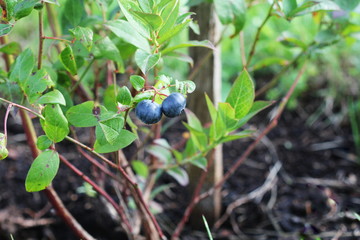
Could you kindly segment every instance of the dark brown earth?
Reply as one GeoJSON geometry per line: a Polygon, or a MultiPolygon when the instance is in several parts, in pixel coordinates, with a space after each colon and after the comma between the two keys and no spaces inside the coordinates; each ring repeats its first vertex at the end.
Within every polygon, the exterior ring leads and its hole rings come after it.
{"type": "MultiPolygon", "coordinates": [[[[346,121],[336,122],[322,110],[315,119],[314,114],[323,103],[323,99],[313,96],[306,96],[306,99],[300,99],[298,109],[285,112],[278,125],[261,143],[224,187],[224,214],[227,207],[233,207],[223,222],[213,233],[214,239],[330,239],[360,239],[360,222],[356,220],[354,213],[360,213],[360,190],[359,186],[360,166],[356,159],[350,126],[346,121]]],[[[31,162],[31,157],[20,123],[11,119],[9,126],[9,140],[10,158],[0,162],[0,240],[10,239],[11,232],[16,240],[45,239],[65,239],[69,240],[77,239],[61,220],[56,215],[42,193],[27,193],[24,188],[25,177],[31,162]]],[[[69,171],[65,166],[61,166],[58,174],[53,183],[65,204],[77,219],[96,239],[126,239],[115,220],[112,220],[99,197],[92,198],[75,190],[83,184],[82,180],[69,171]]],[[[163,204],[164,212],[158,215],[159,222],[167,234],[173,230],[180,218],[188,200],[189,194],[185,194],[186,189],[177,185],[168,175],[160,179],[160,184],[173,183],[173,188],[158,195],[156,200],[163,204]]],[[[224,149],[225,169],[229,169],[253,140],[247,139],[225,144],[224,149]]],[[[59,147],[61,152],[86,173],[92,174],[97,172],[74,150],[71,144],[64,142],[59,147]]],[[[270,110],[254,118],[247,127],[263,129],[269,121],[270,110]]],[[[181,239],[208,239],[205,230],[196,231],[187,226],[181,239]]],[[[178,121],[167,130],[164,136],[170,140],[180,139],[183,129],[178,121]]],[[[132,146],[124,152],[130,157],[136,147],[132,146]]],[[[115,198],[117,193],[109,191],[115,198]]]]}

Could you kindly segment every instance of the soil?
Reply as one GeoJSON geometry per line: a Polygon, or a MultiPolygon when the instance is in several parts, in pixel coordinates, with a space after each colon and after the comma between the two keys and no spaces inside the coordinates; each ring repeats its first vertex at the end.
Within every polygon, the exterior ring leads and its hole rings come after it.
{"type": "MultiPolygon", "coordinates": [[[[349,124],[343,121],[339,122],[332,121],[331,115],[320,110],[320,114],[314,114],[323,104],[323,99],[309,95],[299,101],[299,105],[296,110],[284,112],[278,126],[258,145],[256,149],[223,187],[223,213],[227,216],[222,224],[213,229],[214,239],[262,239],[266,240],[277,239],[360,239],[360,223],[353,213],[360,213],[359,164],[356,160],[354,145],[349,124]],[[232,206],[230,214],[226,215],[226,209],[232,206]]],[[[31,162],[31,154],[26,144],[25,137],[20,123],[12,118],[9,124],[9,143],[10,157],[0,163],[0,240],[10,239],[10,233],[17,240],[51,240],[60,239],[73,240],[77,239],[64,223],[58,218],[42,193],[26,193],[24,186],[25,177],[31,162]]],[[[116,219],[112,218],[100,197],[91,197],[78,191],[84,182],[63,165],[52,184],[72,214],[95,238],[105,240],[126,239],[116,219]]],[[[159,180],[159,184],[171,183],[173,187],[157,196],[156,201],[162,204],[164,212],[156,215],[166,234],[171,233],[181,217],[189,199],[189,194],[169,176],[164,176],[159,180]]],[[[96,177],[116,200],[116,194],[107,182],[101,182],[102,177],[75,151],[68,151],[74,147],[66,141],[58,145],[61,152],[86,173],[96,177]]],[[[224,162],[225,170],[229,169],[254,139],[245,139],[224,144],[224,162]]],[[[205,229],[195,231],[189,225],[185,228],[181,239],[208,239],[205,229]]],[[[251,121],[246,127],[263,129],[269,121],[270,110],[262,113],[251,121]]],[[[179,121],[166,131],[165,137],[174,141],[181,138],[183,130],[179,121]]],[[[124,153],[130,157],[135,151],[135,146],[131,146],[124,153]]]]}

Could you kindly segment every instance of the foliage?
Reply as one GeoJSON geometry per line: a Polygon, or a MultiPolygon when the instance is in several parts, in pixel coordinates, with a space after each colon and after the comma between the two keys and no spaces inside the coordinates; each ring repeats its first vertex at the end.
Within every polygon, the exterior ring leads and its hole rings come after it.
{"type": "MultiPolygon", "coordinates": [[[[47,189],[56,176],[61,160],[87,182],[77,191],[95,197],[94,190],[113,203],[106,192],[63,158],[56,146],[64,140],[68,140],[87,150],[116,170],[123,179],[118,182],[131,191],[126,200],[127,208],[132,208],[151,218],[157,227],[149,209],[154,198],[149,199],[149,204],[144,206],[143,193],[149,191],[148,195],[156,195],[161,189],[143,183],[144,178],[151,182],[166,173],[183,186],[190,183],[186,168],[190,163],[206,171],[208,164],[206,157],[208,153],[220,144],[251,136],[254,131],[244,129],[245,124],[256,114],[273,104],[273,101],[255,101],[256,74],[269,69],[276,74],[266,92],[272,98],[277,98],[293,86],[292,77],[297,71],[285,74],[290,69],[295,69],[307,59],[314,60],[326,52],[328,48],[337,44],[355,44],[360,25],[358,13],[353,12],[360,1],[349,3],[338,1],[287,0],[259,3],[253,6],[242,0],[214,0],[215,10],[222,24],[230,27],[219,42],[226,49],[223,61],[225,69],[229,67],[236,69],[224,73],[224,79],[228,82],[224,102],[215,103],[205,94],[207,106],[212,123],[204,125],[194,113],[185,108],[187,121],[183,123],[190,137],[186,138],[182,147],[173,146],[164,138],[151,132],[161,132],[162,123],[150,127],[141,123],[134,116],[133,110],[144,102],[159,106],[170,96],[181,94],[186,97],[197,89],[193,81],[187,80],[178,80],[169,69],[171,61],[193,65],[193,61],[186,52],[189,47],[200,47],[214,50],[214,44],[205,39],[201,41],[189,41],[180,37],[197,27],[191,18],[194,13],[183,11],[181,0],[124,0],[110,1],[67,0],[60,2],[53,0],[7,0],[1,5],[2,11],[0,33],[2,40],[0,50],[4,55],[5,66],[0,70],[0,101],[33,113],[40,121],[43,134],[37,138],[35,151],[43,151],[34,160],[28,172],[25,183],[26,190],[32,192],[47,189]],[[27,47],[16,41],[9,41],[24,18],[33,18],[36,13],[39,20],[39,35],[27,47]],[[122,149],[132,144],[137,140],[144,140],[136,151],[144,151],[146,157],[139,160],[137,154],[131,159],[124,159],[127,169],[100,154],[113,153],[120,155],[122,149]],[[75,139],[78,128],[94,129],[91,146],[87,146],[75,139]],[[240,47],[242,56],[234,56],[233,45],[237,36],[252,40],[252,44],[246,43],[246,50],[240,47]],[[280,88],[271,88],[280,82],[280,88]],[[229,79],[236,79],[231,84],[229,79]]],[[[0,133],[0,160],[7,157],[6,134],[0,133]]],[[[101,168],[101,164],[91,162],[112,178],[117,178],[112,171],[101,168]]],[[[305,82],[301,82],[297,94],[309,87],[305,82]]],[[[184,109],[184,99],[175,115],[184,109]]],[[[353,111],[351,117],[354,123],[358,120],[353,111]]],[[[89,156],[82,153],[90,162],[89,156]]],[[[163,190],[169,186],[160,186],[163,190]]]]}

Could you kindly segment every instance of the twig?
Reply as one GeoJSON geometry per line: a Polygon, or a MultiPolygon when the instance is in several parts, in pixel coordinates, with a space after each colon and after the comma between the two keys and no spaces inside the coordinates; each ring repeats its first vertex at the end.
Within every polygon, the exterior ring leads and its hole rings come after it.
{"type": "Polygon", "coordinates": [[[217,229],[226,221],[233,211],[236,208],[254,199],[262,196],[267,192],[272,189],[277,179],[277,175],[281,168],[282,164],[278,161],[271,169],[264,183],[259,187],[249,193],[245,194],[237,199],[237,200],[228,205],[228,206],[224,215],[214,224],[214,228],[217,229]]]}
{"type": "Polygon", "coordinates": [[[123,222],[121,222],[125,225],[123,227],[128,234],[132,236],[132,228],[125,214],[125,212],[121,205],[117,204],[108,194],[107,192],[106,192],[98,185],[88,177],[81,171],[68,161],[64,156],[60,155],[59,156],[61,161],[68,167],[76,174],[81,177],[84,181],[88,183],[101,195],[112,205],[121,218],[123,222]]]}
{"type": "MultiPolygon", "coordinates": [[[[38,69],[41,69],[42,65],[43,46],[44,37],[43,34],[44,29],[43,28],[43,12],[41,9],[38,13],[39,19],[39,38],[38,61],[38,69]]],[[[42,4],[42,1],[41,2],[42,4]]]]}
{"type": "Polygon", "coordinates": [[[9,104],[7,108],[7,109],[4,119],[4,131],[5,139],[7,139],[7,125],[9,114],[13,105],[11,104],[9,104]]]}
{"type": "Polygon", "coordinates": [[[44,36],[41,38],[46,39],[52,40],[65,41],[70,43],[73,42],[69,40],[56,37],[52,37],[44,36]]]}
{"type": "Polygon", "coordinates": [[[247,68],[249,64],[250,64],[253,57],[254,56],[256,47],[260,37],[260,32],[261,34],[262,29],[271,16],[273,8],[274,5],[276,1],[274,1],[271,5],[269,9],[268,13],[266,17],[262,23],[257,30],[255,37],[255,38],[251,47],[251,49],[247,60],[247,64],[243,66],[245,67],[243,68],[247,68]]]}
{"type": "Polygon", "coordinates": [[[242,30],[239,35],[240,43],[240,52],[242,61],[242,65],[245,66],[247,66],[247,63],[245,49],[244,37],[244,33],[242,30]]]}

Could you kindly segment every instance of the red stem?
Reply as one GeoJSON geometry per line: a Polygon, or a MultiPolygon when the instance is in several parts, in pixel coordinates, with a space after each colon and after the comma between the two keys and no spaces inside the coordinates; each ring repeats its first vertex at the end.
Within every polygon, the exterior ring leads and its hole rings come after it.
{"type": "Polygon", "coordinates": [[[124,209],[111,198],[103,189],[88,177],[81,171],[68,161],[64,156],[60,155],[59,156],[61,161],[68,167],[76,174],[82,178],[82,179],[88,183],[101,195],[112,205],[121,218],[123,222],[126,227],[123,228],[130,234],[132,234],[132,228],[129,222],[125,213],[124,209]]]}

